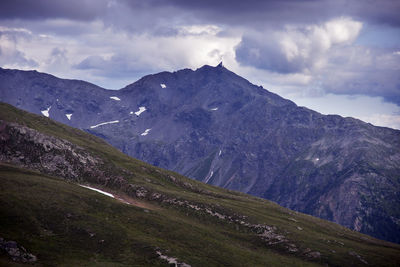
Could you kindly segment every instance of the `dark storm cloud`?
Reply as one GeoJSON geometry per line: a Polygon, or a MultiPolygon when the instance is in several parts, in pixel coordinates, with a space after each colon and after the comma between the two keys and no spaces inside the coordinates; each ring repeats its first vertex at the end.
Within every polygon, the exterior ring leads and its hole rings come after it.
{"type": "Polygon", "coordinates": [[[258,68],[285,74],[290,73],[298,73],[306,71],[311,71],[318,62],[325,58],[330,49],[338,45],[343,45],[348,44],[355,40],[359,33],[362,27],[362,23],[346,18],[340,18],[320,24],[312,24],[304,26],[292,26],[281,31],[277,30],[261,32],[249,32],[244,34],[240,43],[236,49],[236,58],[238,62],[244,65],[254,66],[258,68]]]}
{"type": "Polygon", "coordinates": [[[360,20],[366,21],[372,23],[382,24],[386,24],[391,25],[396,27],[400,26],[400,1],[396,0],[381,0],[377,1],[363,0],[361,1],[349,1],[349,3],[345,6],[349,8],[348,15],[360,20]]]}
{"type": "Polygon", "coordinates": [[[143,64],[135,55],[115,54],[110,59],[105,59],[100,56],[89,56],[76,65],[75,64],[74,68],[84,70],[89,70],[93,73],[97,75],[102,77],[123,78],[131,78],[136,76],[140,77],[148,74],[154,72],[154,67],[147,64],[143,64]]]}
{"type": "Polygon", "coordinates": [[[246,66],[254,66],[254,67],[284,74],[302,72],[308,65],[307,61],[298,59],[291,61],[289,61],[284,52],[277,41],[271,38],[271,40],[268,35],[258,38],[251,36],[244,36],[241,42],[236,48],[236,60],[240,63],[246,66]]]}
{"type": "Polygon", "coordinates": [[[356,46],[354,47],[349,47],[332,52],[329,59],[329,64],[323,69],[319,73],[321,77],[320,83],[326,91],[335,94],[354,94],[374,96],[381,96],[388,102],[394,103],[400,106],[400,78],[399,74],[400,62],[400,54],[394,53],[388,49],[374,49],[356,46]]]}
{"type": "Polygon", "coordinates": [[[305,1],[288,0],[278,1],[280,0],[260,1],[255,0],[241,1],[236,0],[230,1],[211,1],[213,0],[197,1],[170,0],[169,3],[184,10],[187,10],[200,17],[221,23],[231,24],[246,26],[250,25],[267,27],[271,24],[275,25],[283,22],[287,23],[304,22],[308,22],[326,18],[329,14],[327,7],[331,5],[326,1],[307,0],[305,1]]]}
{"type": "Polygon", "coordinates": [[[258,28],[277,27],[289,23],[317,23],[341,16],[349,16],[359,20],[375,23],[383,23],[400,26],[400,0],[381,0],[377,1],[363,0],[356,1],[342,0],[265,0],[205,0],[199,1],[177,0],[74,0],[65,1],[45,0],[1,0],[0,5],[0,19],[32,19],[63,18],[87,21],[98,18],[110,25],[117,26],[121,25],[126,27],[130,24],[132,30],[159,28],[160,24],[187,24],[194,23],[203,24],[216,23],[246,27],[250,26],[258,28]],[[136,23],[141,27],[135,27],[136,23]]]}
{"type": "MultiPolygon", "coordinates": [[[[330,37],[328,48],[321,40],[326,37],[306,30],[310,27],[319,27],[316,32],[320,32],[326,22],[340,18],[346,18],[362,23],[363,27],[374,24],[384,28],[388,25],[395,29],[400,28],[400,0],[394,0],[257,0],[122,0],[0,0],[0,26],[12,29],[22,28],[31,31],[33,35],[52,35],[78,41],[85,47],[98,46],[98,51],[113,55],[111,58],[86,54],[78,60],[69,57],[74,51],[69,52],[61,47],[52,54],[55,65],[65,62],[75,62],[70,67],[76,70],[93,71],[99,76],[116,77],[151,71],[159,59],[144,60],[124,45],[119,46],[117,42],[130,42],[131,38],[123,38],[112,40],[113,50],[105,44],[118,34],[131,36],[144,34],[152,38],[171,37],[194,34],[182,32],[182,26],[203,25],[216,25],[221,29],[218,38],[225,34],[241,38],[241,43],[235,48],[237,64],[281,74],[305,74],[314,77],[323,77],[323,82],[318,82],[329,92],[336,94],[359,94],[381,96],[390,101],[400,105],[400,81],[395,78],[400,65],[399,56],[392,53],[400,50],[399,46],[381,52],[370,49],[371,64],[347,61],[349,58],[362,59],[369,56],[365,53],[343,50],[343,47],[336,47],[335,40],[330,37]],[[337,53],[343,56],[344,62],[339,63],[337,58],[329,58],[332,49],[337,49],[337,53]],[[99,33],[103,36],[103,31],[107,31],[107,39],[93,36],[99,33]],[[324,61],[329,63],[322,69],[318,69],[319,64],[324,61]],[[295,29],[287,35],[287,25],[295,29]],[[284,37],[290,40],[283,45],[284,37]],[[103,43],[107,49],[101,51],[103,43]]],[[[3,38],[3,46],[0,41],[2,64],[13,62],[13,55],[20,64],[33,65],[37,63],[26,57],[23,51],[8,45],[3,38]]],[[[179,67],[186,60],[174,61],[175,54],[161,51],[160,55],[166,55],[164,60],[179,67]]],[[[8,33],[7,41],[12,42],[11,36],[20,36],[20,32],[8,33]]],[[[343,42],[339,44],[344,46],[353,45],[351,37],[349,43],[343,42]]],[[[194,56],[189,53],[181,57],[189,57],[194,56]]],[[[356,39],[359,32],[353,31],[356,39]]],[[[153,47],[159,53],[160,47],[153,47]]],[[[141,54],[150,54],[147,50],[141,54]]]]}
{"type": "Polygon", "coordinates": [[[102,15],[107,7],[107,1],[99,0],[71,0],[65,1],[43,0],[2,0],[0,3],[0,19],[35,19],[58,18],[66,18],[76,20],[91,20],[102,15]]]}
{"type": "MultiPolygon", "coordinates": [[[[177,20],[188,22],[190,19],[183,14],[178,12],[171,4],[161,5],[157,1],[125,0],[20,0],[0,0],[0,21],[6,22],[8,25],[19,26],[27,21],[42,21],[48,19],[66,19],[70,21],[81,22],[88,22],[96,20],[102,21],[106,27],[111,27],[117,30],[121,30],[138,33],[147,32],[151,32],[154,34],[172,35],[177,33],[173,28],[177,20]]],[[[69,34],[74,30],[65,25],[55,25],[60,28],[60,34],[69,34]]],[[[53,24],[41,25],[44,31],[56,32],[53,28],[53,24]]],[[[74,28],[77,32],[82,31],[78,28],[74,28]]]]}
{"type": "Polygon", "coordinates": [[[400,1],[396,0],[381,0],[377,1],[363,0],[356,1],[342,0],[269,0],[264,1],[260,0],[206,0],[198,1],[176,0],[154,0],[151,2],[163,5],[170,5],[192,13],[197,16],[219,22],[240,25],[248,25],[268,27],[271,24],[276,26],[282,23],[314,23],[340,16],[349,16],[357,19],[374,23],[383,23],[400,26],[400,1]]]}

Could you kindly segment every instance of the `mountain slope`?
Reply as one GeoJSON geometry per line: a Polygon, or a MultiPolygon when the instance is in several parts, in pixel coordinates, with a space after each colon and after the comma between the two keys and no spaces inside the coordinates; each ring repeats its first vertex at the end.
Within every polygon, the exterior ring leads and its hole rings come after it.
{"type": "Polygon", "coordinates": [[[400,242],[400,131],[370,125],[355,119],[331,115],[325,116],[295,104],[247,81],[220,65],[216,67],[205,66],[195,71],[185,69],[172,73],[165,72],[144,77],[138,81],[118,91],[108,91],[80,81],[61,80],[52,76],[31,72],[0,70],[2,93],[1,100],[26,110],[40,114],[49,110],[49,117],[85,130],[102,138],[125,153],[154,165],[173,170],[200,181],[226,188],[240,191],[275,201],[287,207],[336,222],[353,229],[390,241],[400,242]]]}
{"type": "MultiPolygon", "coordinates": [[[[323,220],[285,209],[271,202],[240,193],[213,187],[149,165],[129,157],[108,145],[102,140],[81,131],[17,109],[5,104],[0,104],[0,140],[1,144],[0,185],[0,236],[6,240],[14,240],[37,257],[37,265],[133,266],[161,266],[167,263],[164,257],[193,266],[247,266],[303,266],[325,264],[332,266],[365,265],[396,266],[400,261],[400,246],[375,239],[323,220]],[[114,199],[79,186],[78,182],[114,194],[114,199]]],[[[0,257],[0,264],[13,266],[4,252],[0,257]]]]}

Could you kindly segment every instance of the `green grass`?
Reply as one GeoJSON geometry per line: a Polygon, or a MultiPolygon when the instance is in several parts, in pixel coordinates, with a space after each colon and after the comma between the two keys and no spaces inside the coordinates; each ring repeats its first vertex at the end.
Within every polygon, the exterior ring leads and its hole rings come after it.
{"type": "MultiPolygon", "coordinates": [[[[25,125],[49,135],[64,139],[76,144],[102,159],[114,168],[128,170],[131,174],[126,176],[130,183],[145,186],[148,190],[210,208],[220,213],[235,216],[246,216],[246,222],[273,226],[301,250],[296,253],[290,253],[280,245],[268,245],[248,228],[236,223],[230,223],[205,213],[184,207],[171,205],[157,201],[140,200],[148,209],[128,205],[60,178],[5,164],[0,164],[0,236],[8,240],[15,240],[39,258],[37,266],[167,266],[166,262],[157,257],[156,250],[194,266],[311,266],[315,265],[352,266],[364,265],[358,258],[349,254],[353,250],[372,266],[398,266],[400,262],[400,246],[364,235],[327,221],[289,210],[269,201],[244,194],[215,187],[188,179],[178,174],[154,167],[127,156],[98,138],[81,131],[55,122],[47,118],[22,111],[5,104],[0,104],[0,119],[25,125]],[[321,258],[312,260],[301,252],[308,248],[321,253],[321,258]],[[195,189],[191,190],[181,184],[190,183],[195,189]],[[168,175],[174,176],[179,182],[173,183],[168,175]]],[[[2,255],[0,259],[0,266],[18,266],[2,255]]],[[[106,188],[102,185],[92,185],[116,194],[122,194],[118,188],[106,188]]]]}
{"type": "Polygon", "coordinates": [[[176,257],[195,266],[218,265],[245,266],[243,265],[260,266],[267,264],[276,264],[313,265],[299,259],[257,246],[250,241],[247,234],[241,233],[223,224],[218,224],[203,218],[194,218],[172,208],[161,208],[147,212],[143,209],[125,204],[74,184],[59,179],[38,174],[6,165],[0,165],[0,207],[0,235],[9,240],[16,240],[31,252],[37,255],[41,264],[48,265],[96,265],[100,262],[106,265],[145,266],[143,265],[155,266],[165,264],[157,258],[155,251],[159,248],[168,255],[176,257]]]}

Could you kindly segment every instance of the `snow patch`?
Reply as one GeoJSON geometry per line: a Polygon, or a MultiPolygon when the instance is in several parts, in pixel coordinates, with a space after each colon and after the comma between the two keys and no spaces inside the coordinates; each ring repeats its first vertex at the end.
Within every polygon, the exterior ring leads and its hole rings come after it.
{"type": "Polygon", "coordinates": [[[42,110],[41,112],[44,116],[49,117],[49,112],[51,108],[51,106],[49,107],[45,110],[42,110]]]}
{"type": "Polygon", "coordinates": [[[161,88],[166,88],[166,85],[162,83],[160,84],[161,88]]]}
{"type": "Polygon", "coordinates": [[[132,114],[131,115],[135,113],[132,111],[128,114],[132,114]]]}
{"type": "Polygon", "coordinates": [[[91,187],[83,185],[79,185],[82,187],[95,191],[110,197],[113,198],[115,198],[114,195],[98,189],[91,187]]]}
{"type": "Polygon", "coordinates": [[[96,127],[108,124],[119,123],[119,120],[115,120],[115,121],[104,122],[93,126],[90,126],[91,129],[96,128],[96,127]]]}
{"type": "Polygon", "coordinates": [[[211,111],[215,111],[218,110],[218,107],[210,109],[211,111]]]}
{"type": "Polygon", "coordinates": [[[112,96],[109,98],[117,101],[120,101],[121,99],[115,96],[112,96]]]}
{"type": "Polygon", "coordinates": [[[138,108],[140,109],[133,114],[136,114],[138,117],[142,112],[146,111],[146,107],[142,106],[138,108]]]}
{"type": "Polygon", "coordinates": [[[316,157],[316,161],[319,161],[321,159],[317,158],[316,157]]]}
{"type": "Polygon", "coordinates": [[[217,155],[221,156],[222,152],[222,150],[219,150],[219,154],[217,155]]]}
{"type": "Polygon", "coordinates": [[[151,129],[152,128],[148,129],[147,129],[140,135],[145,136],[149,133],[149,132],[151,129]]]}
{"type": "Polygon", "coordinates": [[[206,177],[205,183],[208,183],[210,179],[213,175],[214,174],[212,170],[210,174],[207,178],[206,177]]]}
{"type": "Polygon", "coordinates": [[[69,121],[70,119],[71,121],[71,118],[73,114],[65,114],[69,121]]]}
{"type": "Polygon", "coordinates": [[[156,251],[156,252],[158,255],[160,259],[167,261],[169,265],[179,266],[186,267],[190,267],[192,266],[188,264],[181,262],[183,263],[179,263],[177,258],[169,257],[165,255],[163,255],[160,251],[156,251]]]}

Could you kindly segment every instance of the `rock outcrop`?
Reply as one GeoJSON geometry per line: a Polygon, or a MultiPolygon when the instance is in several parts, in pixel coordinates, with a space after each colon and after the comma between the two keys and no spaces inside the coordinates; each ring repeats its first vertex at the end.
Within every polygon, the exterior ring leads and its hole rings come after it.
{"type": "Polygon", "coordinates": [[[23,263],[34,263],[37,261],[37,257],[34,255],[28,252],[25,248],[14,241],[7,241],[0,237],[0,252],[7,254],[13,261],[23,263]]]}
{"type": "Polygon", "coordinates": [[[0,162],[9,163],[29,169],[36,170],[45,174],[56,176],[75,181],[79,181],[92,182],[113,187],[120,187],[127,184],[126,180],[123,175],[118,175],[118,173],[125,173],[129,176],[129,172],[116,167],[111,163],[92,155],[86,150],[65,140],[46,135],[28,127],[0,120],[0,162]]]}
{"type": "Polygon", "coordinates": [[[205,66],[194,71],[186,69],[171,73],[167,72],[146,76],[134,83],[118,91],[106,90],[81,81],[63,80],[47,74],[0,69],[0,100],[32,112],[45,115],[98,136],[127,154],[156,166],[172,170],[197,180],[272,200],[286,207],[336,222],[355,230],[394,242],[400,242],[400,163],[400,131],[371,125],[355,119],[331,115],[326,116],[297,105],[245,80],[222,66],[205,66]]]}

